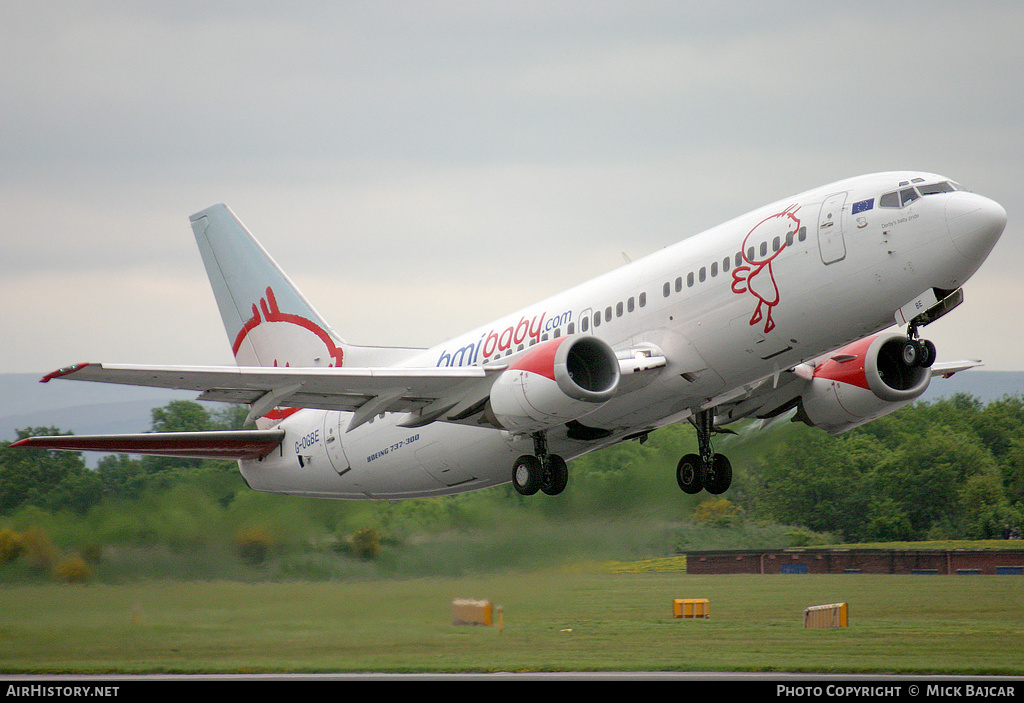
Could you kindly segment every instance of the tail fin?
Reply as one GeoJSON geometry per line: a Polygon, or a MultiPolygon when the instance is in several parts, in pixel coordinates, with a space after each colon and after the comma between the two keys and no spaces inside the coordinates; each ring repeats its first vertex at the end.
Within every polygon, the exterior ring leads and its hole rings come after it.
{"type": "Polygon", "coordinates": [[[227,207],[220,203],[190,217],[193,229],[237,363],[242,366],[338,367],[343,365],[345,344],[334,333],[262,247],[227,207]]]}

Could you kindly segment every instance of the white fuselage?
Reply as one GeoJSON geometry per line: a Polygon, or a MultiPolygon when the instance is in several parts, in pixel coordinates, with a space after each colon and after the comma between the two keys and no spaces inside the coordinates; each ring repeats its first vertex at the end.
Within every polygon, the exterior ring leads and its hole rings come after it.
{"type": "MultiPolygon", "coordinates": [[[[940,176],[907,172],[866,176],[825,186],[761,208],[404,360],[401,366],[462,366],[492,364],[537,342],[568,334],[596,335],[623,354],[650,346],[665,356],[666,365],[631,388],[627,378],[619,395],[578,420],[596,433],[585,439],[571,439],[564,430],[548,432],[549,449],[568,459],[689,417],[696,411],[737,399],[766,380],[845,344],[893,325],[895,311],[929,289],[956,290],[976,271],[998,238],[977,224],[995,203],[963,190],[926,195],[902,206],[882,207],[881,197],[917,177],[929,184],[944,181],[940,176]]],[[[288,434],[279,448],[261,460],[239,462],[249,486],[264,491],[334,498],[402,498],[447,494],[507,483],[514,458],[531,450],[531,439],[502,430],[440,421],[413,429],[397,426],[404,414],[384,414],[347,432],[352,413],[302,409],[280,423],[288,434]]]]}

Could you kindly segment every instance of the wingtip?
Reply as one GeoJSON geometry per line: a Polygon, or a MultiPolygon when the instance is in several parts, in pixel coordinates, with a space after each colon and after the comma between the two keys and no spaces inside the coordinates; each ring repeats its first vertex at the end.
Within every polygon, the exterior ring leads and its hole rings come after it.
{"type": "Polygon", "coordinates": [[[51,379],[64,377],[72,374],[88,366],[93,365],[89,362],[84,363],[74,364],[70,366],[63,367],[44,376],[40,379],[40,383],[48,383],[51,379]]]}

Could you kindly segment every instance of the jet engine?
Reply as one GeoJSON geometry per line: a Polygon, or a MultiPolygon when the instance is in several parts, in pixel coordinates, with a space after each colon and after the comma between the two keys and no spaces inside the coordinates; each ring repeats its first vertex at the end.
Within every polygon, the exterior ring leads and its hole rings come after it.
{"type": "Polygon", "coordinates": [[[928,387],[931,377],[930,367],[936,357],[931,343],[911,339],[897,332],[887,332],[860,340],[833,353],[813,367],[807,388],[802,394],[795,419],[836,434],[890,413],[920,397],[928,387]]]}
{"type": "Polygon", "coordinates": [[[534,346],[516,360],[495,380],[490,392],[489,410],[494,422],[501,427],[516,432],[530,432],[544,429],[576,419],[596,410],[613,397],[619,385],[620,373],[619,361],[609,345],[597,337],[577,335],[559,338],[534,346]]]}

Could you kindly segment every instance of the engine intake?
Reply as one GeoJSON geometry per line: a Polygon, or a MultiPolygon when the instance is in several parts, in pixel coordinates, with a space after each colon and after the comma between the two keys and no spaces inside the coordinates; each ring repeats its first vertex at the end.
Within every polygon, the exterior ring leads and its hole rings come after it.
{"type": "Polygon", "coordinates": [[[524,432],[538,430],[577,419],[596,410],[615,395],[619,385],[620,375],[619,361],[610,346],[599,338],[590,336],[569,336],[549,341],[531,348],[496,379],[490,391],[490,412],[497,424],[509,430],[524,432]]]}

